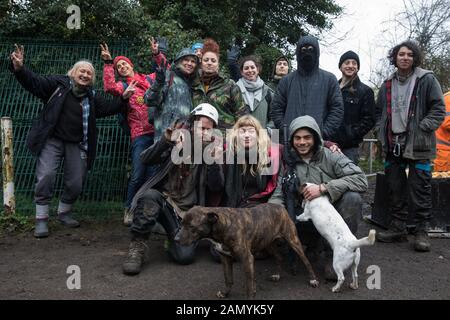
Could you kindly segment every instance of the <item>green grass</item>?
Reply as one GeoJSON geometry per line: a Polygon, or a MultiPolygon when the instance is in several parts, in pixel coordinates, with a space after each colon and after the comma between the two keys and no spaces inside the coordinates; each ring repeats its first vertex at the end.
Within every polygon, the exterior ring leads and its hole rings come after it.
{"type": "MultiPolygon", "coordinates": [[[[384,171],[384,167],[383,160],[379,159],[376,159],[372,161],[372,173],[375,173],[380,171],[384,171]]],[[[359,165],[360,168],[367,174],[369,174],[369,164],[368,160],[360,160],[359,165]]]]}

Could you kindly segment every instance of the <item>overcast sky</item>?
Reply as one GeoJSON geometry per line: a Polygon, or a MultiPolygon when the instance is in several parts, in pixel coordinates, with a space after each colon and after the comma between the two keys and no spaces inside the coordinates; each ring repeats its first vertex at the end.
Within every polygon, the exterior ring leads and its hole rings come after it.
{"type": "MultiPolygon", "coordinates": [[[[354,50],[360,57],[361,66],[359,74],[362,81],[367,83],[370,75],[370,65],[373,69],[379,60],[387,55],[387,49],[380,39],[382,35],[382,25],[383,21],[391,20],[394,16],[403,10],[403,0],[336,0],[336,2],[344,8],[344,13],[342,17],[335,21],[332,33],[338,35],[343,33],[349,31],[346,39],[328,47],[321,45],[320,67],[335,74],[339,79],[341,74],[338,68],[338,62],[341,55],[348,50],[354,50]]],[[[323,37],[328,36],[324,33],[323,37]]]]}

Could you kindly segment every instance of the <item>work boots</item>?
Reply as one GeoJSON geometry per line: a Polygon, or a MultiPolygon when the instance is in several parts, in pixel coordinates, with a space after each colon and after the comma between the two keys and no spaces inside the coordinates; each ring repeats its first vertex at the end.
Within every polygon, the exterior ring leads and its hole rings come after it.
{"type": "Polygon", "coordinates": [[[140,273],[143,265],[147,259],[148,255],[148,247],[144,239],[136,239],[131,241],[127,258],[123,264],[123,273],[127,275],[135,275],[140,273]]]}
{"type": "Polygon", "coordinates": [[[426,252],[430,251],[430,247],[431,247],[427,231],[421,230],[416,232],[414,240],[414,249],[419,252],[426,252]]]}
{"type": "Polygon", "coordinates": [[[376,234],[376,240],[380,242],[388,242],[386,243],[397,242],[406,241],[407,239],[407,235],[406,224],[404,221],[392,220],[392,221],[388,229],[389,230],[378,232],[376,234]]]}

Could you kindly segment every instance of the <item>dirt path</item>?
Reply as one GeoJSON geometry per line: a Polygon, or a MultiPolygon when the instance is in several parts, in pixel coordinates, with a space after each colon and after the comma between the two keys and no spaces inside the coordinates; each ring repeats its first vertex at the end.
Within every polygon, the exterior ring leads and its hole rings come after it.
{"type": "MultiPolygon", "coordinates": [[[[123,227],[119,220],[104,223],[84,222],[81,228],[73,230],[57,225],[52,225],[51,236],[45,239],[35,239],[31,233],[0,236],[0,299],[192,299],[197,300],[214,299],[216,291],[223,287],[223,274],[221,265],[213,261],[208,252],[208,247],[205,242],[199,246],[195,263],[187,266],[179,266],[170,261],[164,250],[164,236],[154,235],[150,241],[151,254],[150,261],[140,275],[133,277],[124,276],[121,271],[121,265],[126,255],[129,241],[127,228],[123,227]],[[67,268],[72,265],[80,266],[81,274],[81,290],[68,290],[66,283],[68,277],[67,268]]],[[[343,292],[334,295],[330,290],[333,284],[324,281],[320,266],[313,262],[321,284],[319,288],[315,289],[308,287],[306,273],[303,267],[295,277],[285,270],[280,282],[276,283],[266,280],[275,266],[273,259],[260,260],[256,261],[257,283],[257,298],[264,299],[450,299],[450,239],[432,239],[432,251],[428,253],[417,253],[412,250],[412,236],[409,243],[387,244],[376,243],[374,247],[363,247],[361,262],[359,268],[360,290],[354,291],[345,286],[343,292]],[[366,283],[373,273],[367,273],[367,268],[372,265],[379,267],[381,289],[367,289],[366,283]]],[[[235,280],[231,298],[244,299],[243,274],[240,264],[236,264],[234,274],[235,280]]],[[[364,237],[372,226],[362,221],[358,233],[364,237]]]]}

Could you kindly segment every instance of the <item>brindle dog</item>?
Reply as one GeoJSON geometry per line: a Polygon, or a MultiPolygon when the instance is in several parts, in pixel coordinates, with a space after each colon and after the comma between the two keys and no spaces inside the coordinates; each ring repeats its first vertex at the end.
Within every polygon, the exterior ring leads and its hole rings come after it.
{"type": "Polygon", "coordinates": [[[219,250],[224,271],[226,287],[224,291],[218,291],[217,297],[224,298],[229,295],[233,282],[232,268],[233,258],[237,258],[242,262],[246,277],[246,284],[247,298],[251,299],[255,298],[256,292],[254,265],[254,253],[259,252],[265,249],[271,254],[275,256],[278,266],[277,273],[271,276],[272,281],[278,281],[280,276],[282,257],[276,245],[278,239],[284,239],[300,257],[309,272],[311,286],[317,287],[319,283],[309,261],[304,253],[293,222],[289,217],[285,208],[279,205],[266,203],[250,208],[201,207],[197,206],[189,210],[183,219],[181,228],[175,239],[183,245],[188,245],[199,239],[210,238],[223,246],[224,252],[219,250]],[[225,254],[228,249],[230,255],[225,254]]]}

